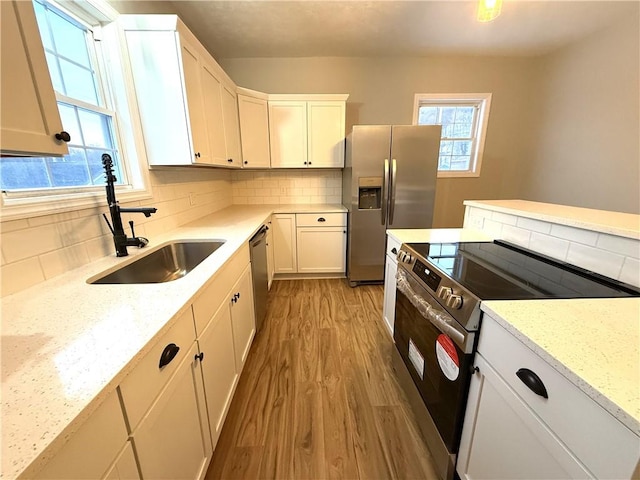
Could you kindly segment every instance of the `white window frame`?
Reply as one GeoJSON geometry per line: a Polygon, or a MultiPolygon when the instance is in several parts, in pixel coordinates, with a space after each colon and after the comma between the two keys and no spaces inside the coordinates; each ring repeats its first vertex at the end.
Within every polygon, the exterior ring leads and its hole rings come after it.
{"type": "Polygon", "coordinates": [[[489,117],[492,93],[463,93],[435,94],[419,93],[414,96],[413,124],[418,125],[419,107],[429,105],[437,106],[442,105],[450,105],[473,106],[477,108],[475,131],[472,134],[474,139],[472,149],[470,168],[464,171],[438,171],[437,178],[458,178],[479,177],[480,175],[486,135],[486,131],[489,117]]]}
{"type": "MultiPolygon", "coordinates": [[[[116,185],[118,202],[128,202],[153,198],[146,154],[129,62],[124,39],[115,21],[120,14],[104,0],[78,0],[66,1],[62,4],[46,0],[83,23],[90,25],[99,44],[95,48],[102,51],[103,64],[98,63],[97,68],[103,79],[101,88],[108,89],[112,102],[113,122],[115,137],[119,150],[122,170],[126,172],[128,185],[116,185]]],[[[36,189],[32,190],[4,192],[0,195],[0,221],[40,216],[98,207],[106,207],[105,187],[100,186],[89,187],[36,189]]],[[[65,101],[64,97],[56,93],[56,100],[65,101]]]]}

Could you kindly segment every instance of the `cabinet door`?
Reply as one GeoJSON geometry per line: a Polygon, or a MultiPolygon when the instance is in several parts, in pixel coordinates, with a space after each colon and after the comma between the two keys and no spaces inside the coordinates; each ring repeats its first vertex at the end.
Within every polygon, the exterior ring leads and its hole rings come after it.
{"type": "Polygon", "coordinates": [[[297,255],[298,273],[344,273],[345,269],[346,247],[346,227],[297,227],[297,255]]]}
{"type": "Polygon", "coordinates": [[[222,86],[214,68],[203,62],[201,72],[204,104],[206,115],[207,134],[211,156],[211,163],[215,165],[227,165],[226,147],[222,106],[222,86]]]}
{"type": "Polygon", "coordinates": [[[181,37],[181,46],[184,77],[193,148],[193,163],[210,164],[211,160],[207,134],[207,127],[205,117],[204,100],[202,91],[201,66],[196,49],[186,42],[181,37]]]}
{"type": "Polygon", "coordinates": [[[204,386],[207,402],[207,407],[211,431],[212,443],[214,449],[219,437],[238,377],[236,370],[233,333],[231,320],[230,305],[225,301],[220,307],[198,340],[199,348],[204,355],[201,364],[204,382],[204,386]]]}
{"type": "Polygon", "coordinates": [[[241,372],[255,334],[255,316],[254,309],[252,280],[250,266],[247,267],[242,275],[234,286],[231,292],[231,317],[232,323],[236,365],[236,370],[238,374],[241,372]]]}
{"type": "Polygon", "coordinates": [[[475,363],[479,370],[472,378],[457,467],[458,474],[464,479],[555,479],[594,478],[535,414],[515,393],[482,357],[478,353],[475,363]]]}
{"type": "Polygon", "coordinates": [[[340,168],[344,167],[345,129],[345,102],[311,101],[307,104],[308,138],[308,151],[307,166],[315,168],[319,167],[340,168]]]}
{"type": "Polygon", "coordinates": [[[231,90],[228,86],[223,84],[222,87],[222,99],[224,126],[224,131],[226,143],[227,162],[228,166],[238,168],[242,167],[242,158],[240,146],[240,128],[239,124],[237,96],[235,92],[231,90]]]}
{"type": "Polygon", "coordinates": [[[393,336],[395,316],[396,284],[397,261],[393,258],[387,255],[385,263],[384,291],[383,310],[383,317],[386,325],[392,337],[393,336]]]}
{"type": "Polygon", "coordinates": [[[137,465],[131,442],[128,441],[125,447],[114,464],[103,479],[106,480],[139,480],[140,478],[138,471],[137,465]]]}
{"type": "Polygon", "coordinates": [[[268,221],[269,229],[267,232],[266,242],[267,252],[267,267],[268,287],[270,290],[272,283],[275,269],[274,260],[273,234],[272,221],[268,221]]]}
{"type": "Polygon", "coordinates": [[[88,419],[55,456],[35,477],[37,480],[54,479],[76,480],[96,479],[103,478],[127,441],[127,432],[122,411],[117,393],[113,391],[102,404],[88,419]]]}
{"type": "Polygon", "coordinates": [[[62,156],[68,153],[67,144],[56,140],[54,135],[62,131],[62,125],[51,80],[49,73],[32,3],[21,1],[17,2],[4,1],[0,3],[0,99],[0,116],[1,120],[0,149],[3,153],[23,153],[46,156],[62,156]]]}
{"type": "Polygon", "coordinates": [[[296,235],[296,225],[295,214],[276,214],[272,216],[273,228],[274,267],[275,273],[297,273],[296,235]]]}
{"type": "Polygon", "coordinates": [[[203,391],[200,363],[194,359],[197,351],[195,341],[187,356],[174,375],[133,434],[133,439],[137,453],[143,478],[157,480],[202,479],[209,463],[212,451],[203,391]]]}
{"type": "Polygon", "coordinates": [[[271,162],[271,168],[302,168],[307,166],[307,101],[274,101],[269,103],[270,140],[271,162]]]}
{"type": "Polygon", "coordinates": [[[246,168],[270,168],[268,109],[267,101],[265,100],[244,95],[238,95],[238,103],[243,165],[246,168]]]}

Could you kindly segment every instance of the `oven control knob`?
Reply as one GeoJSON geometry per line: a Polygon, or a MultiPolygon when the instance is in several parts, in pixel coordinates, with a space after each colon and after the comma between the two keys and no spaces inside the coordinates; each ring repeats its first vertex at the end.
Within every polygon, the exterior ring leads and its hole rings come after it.
{"type": "Polygon", "coordinates": [[[404,263],[411,263],[412,259],[411,255],[405,251],[404,250],[400,250],[400,251],[398,254],[398,260],[404,263]]]}
{"type": "Polygon", "coordinates": [[[437,293],[438,297],[446,302],[449,298],[450,297],[452,296],[453,292],[451,288],[446,286],[440,286],[437,291],[437,293]]]}
{"type": "Polygon", "coordinates": [[[453,309],[461,309],[462,307],[463,301],[462,296],[453,294],[451,295],[450,295],[446,301],[447,306],[453,309]]]}

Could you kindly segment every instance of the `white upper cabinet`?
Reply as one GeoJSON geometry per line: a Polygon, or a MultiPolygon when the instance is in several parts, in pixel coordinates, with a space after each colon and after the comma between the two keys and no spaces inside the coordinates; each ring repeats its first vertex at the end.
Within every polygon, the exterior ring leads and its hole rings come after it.
{"type": "Polygon", "coordinates": [[[216,165],[230,167],[241,167],[241,161],[236,93],[234,84],[195,37],[175,15],[122,15],[119,20],[125,34],[148,158],[150,166],[171,165],[216,165]]]}
{"type": "Polygon", "coordinates": [[[38,156],[62,156],[68,153],[67,144],[62,140],[56,139],[56,134],[62,134],[62,125],[51,80],[49,73],[32,3],[23,1],[12,2],[3,0],[0,4],[0,96],[1,100],[0,105],[0,151],[6,155],[16,154],[38,156]]]}
{"type": "Polygon", "coordinates": [[[344,150],[346,103],[347,95],[269,95],[269,104],[271,166],[275,168],[342,168],[344,164],[344,150]]]}
{"type": "Polygon", "coordinates": [[[267,95],[262,93],[238,87],[238,105],[243,163],[243,168],[270,168],[269,128],[269,124],[267,95]]]}

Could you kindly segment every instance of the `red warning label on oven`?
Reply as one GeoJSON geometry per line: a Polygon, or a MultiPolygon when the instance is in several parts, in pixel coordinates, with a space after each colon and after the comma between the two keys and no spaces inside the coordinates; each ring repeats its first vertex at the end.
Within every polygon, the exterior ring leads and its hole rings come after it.
{"type": "Polygon", "coordinates": [[[440,334],[437,338],[436,343],[436,356],[440,367],[446,378],[453,381],[457,379],[459,375],[459,358],[454,344],[450,337],[444,334],[440,334]]]}

